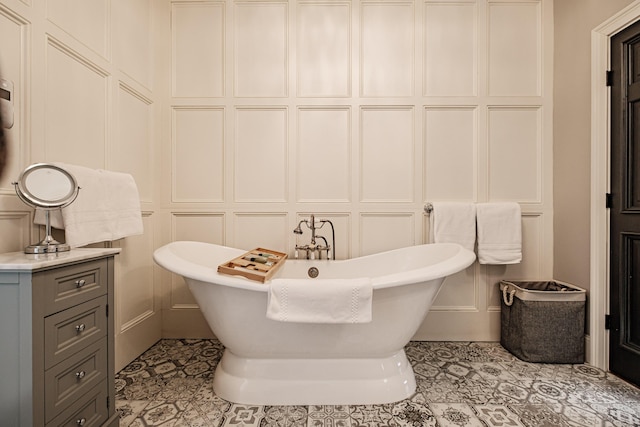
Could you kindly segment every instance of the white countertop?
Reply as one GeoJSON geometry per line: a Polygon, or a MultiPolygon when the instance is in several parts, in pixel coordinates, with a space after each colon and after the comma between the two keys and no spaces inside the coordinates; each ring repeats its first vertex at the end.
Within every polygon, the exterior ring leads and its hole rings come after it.
{"type": "Polygon", "coordinates": [[[122,250],[119,248],[73,248],[69,251],[56,253],[34,254],[26,254],[23,252],[13,252],[0,254],[0,271],[5,270],[34,270],[51,267],[66,263],[82,261],[94,258],[117,254],[122,250]]]}

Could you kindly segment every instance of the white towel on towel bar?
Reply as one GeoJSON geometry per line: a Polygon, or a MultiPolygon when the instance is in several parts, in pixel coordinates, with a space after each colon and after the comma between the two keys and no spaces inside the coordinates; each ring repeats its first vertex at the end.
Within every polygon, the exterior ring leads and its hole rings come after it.
{"type": "Polygon", "coordinates": [[[506,202],[502,203],[477,203],[478,256],[479,264],[514,264],[522,261],[521,210],[519,204],[514,202],[506,202]]]}
{"type": "MultiPolygon", "coordinates": [[[[143,234],[143,227],[138,190],[134,179],[130,174],[101,170],[96,170],[81,166],[57,163],[56,165],[70,172],[75,178],[80,189],[75,201],[61,210],[53,210],[50,214],[51,225],[57,228],[64,229],[66,243],[73,247],[79,247],[94,243],[117,240],[129,236],[143,234]]],[[[38,210],[34,222],[40,224],[45,222],[43,213],[38,210]]]]}
{"type": "Polygon", "coordinates": [[[476,239],[476,207],[474,203],[456,202],[433,202],[433,209],[430,214],[430,241],[433,243],[457,243],[470,250],[474,251],[476,239]]]}
{"type": "Polygon", "coordinates": [[[372,321],[372,287],[371,280],[367,278],[354,279],[273,279],[270,283],[270,288],[268,294],[267,318],[278,321],[288,322],[332,324],[349,323],[367,323],[372,321]]]}

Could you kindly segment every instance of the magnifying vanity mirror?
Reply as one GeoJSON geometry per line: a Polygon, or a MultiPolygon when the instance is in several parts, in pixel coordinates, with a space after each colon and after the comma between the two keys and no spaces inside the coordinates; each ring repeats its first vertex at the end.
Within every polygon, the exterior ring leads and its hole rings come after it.
{"type": "Polygon", "coordinates": [[[60,209],[72,203],[76,198],[80,189],[74,177],[67,171],[53,164],[37,163],[26,168],[20,175],[17,181],[13,183],[18,197],[27,204],[35,208],[44,210],[46,231],[46,237],[39,243],[27,246],[24,252],[30,254],[51,253],[69,251],[71,247],[67,244],[58,242],[51,236],[50,211],[60,209]]]}

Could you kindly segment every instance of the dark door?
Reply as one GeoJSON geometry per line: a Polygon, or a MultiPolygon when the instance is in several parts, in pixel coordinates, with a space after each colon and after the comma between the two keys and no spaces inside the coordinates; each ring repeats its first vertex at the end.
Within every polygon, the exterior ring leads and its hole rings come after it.
{"type": "Polygon", "coordinates": [[[640,386],[640,21],[614,36],[611,40],[611,59],[612,77],[611,100],[611,188],[610,221],[610,333],[609,366],[610,371],[640,386]]]}

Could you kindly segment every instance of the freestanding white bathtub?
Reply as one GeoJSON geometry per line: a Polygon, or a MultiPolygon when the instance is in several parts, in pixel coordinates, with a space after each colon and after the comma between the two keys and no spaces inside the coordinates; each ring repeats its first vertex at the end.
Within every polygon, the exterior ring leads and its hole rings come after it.
{"type": "Polygon", "coordinates": [[[235,403],[267,405],[305,405],[372,404],[390,403],[407,398],[415,392],[416,384],[412,368],[403,350],[425,318],[445,278],[466,268],[474,262],[476,254],[455,244],[429,244],[404,248],[348,260],[287,260],[271,280],[279,277],[313,281],[306,273],[312,265],[319,270],[319,279],[343,279],[369,277],[373,286],[372,321],[368,323],[344,324],[293,323],[271,320],[266,317],[269,284],[217,273],[217,266],[243,254],[244,250],[197,242],[177,241],[155,250],[154,260],[164,268],[183,277],[193,294],[214,334],[226,348],[215,372],[213,387],[219,397],[235,403]]]}

